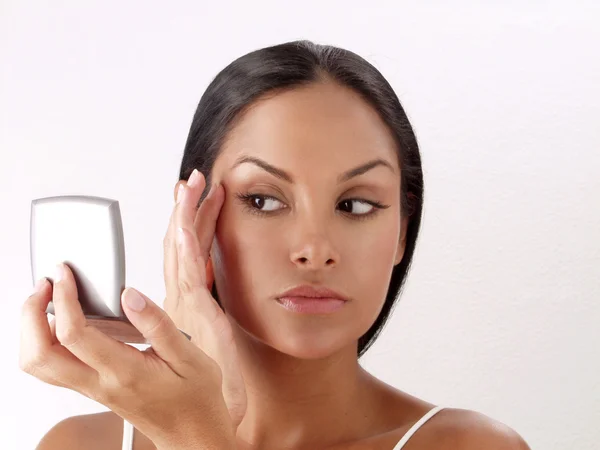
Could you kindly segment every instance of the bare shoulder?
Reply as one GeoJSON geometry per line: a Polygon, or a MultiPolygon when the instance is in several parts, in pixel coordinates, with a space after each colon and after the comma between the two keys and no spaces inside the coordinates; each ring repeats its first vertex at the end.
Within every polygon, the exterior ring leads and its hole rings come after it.
{"type": "Polygon", "coordinates": [[[451,409],[453,417],[454,427],[461,438],[462,448],[466,450],[480,448],[484,447],[491,450],[531,450],[525,440],[514,429],[503,423],[479,412],[465,409],[451,409]]]}
{"type": "MultiPolygon", "coordinates": [[[[527,443],[516,431],[505,424],[481,413],[471,410],[456,408],[444,408],[427,421],[410,439],[404,448],[406,450],[431,449],[449,449],[474,450],[484,448],[488,450],[531,450],[527,443]]],[[[400,439],[407,430],[403,429],[394,437],[400,439]]]]}
{"type": "MultiPolygon", "coordinates": [[[[491,450],[531,450],[524,439],[514,430],[505,424],[481,413],[466,409],[445,407],[433,415],[414,432],[404,446],[402,450],[452,450],[456,449],[467,450],[484,449],[491,450]]],[[[412,428],[419,420],[435,407],[435,405],[396,388],[368,374],[375,392],[384,413],[379,416],[379,424],[384,426],[370,438],[362,442],[356,449],[385,448],[393,448],[412,428]]]]}
{"type": "MultiPolygon", "coordinates": [[[[64,419],[52,427],[43,437],[38,444],[35,450],[60,450],[70,448],[84,448],[88,450],[121,450],[123,435],[123,419],[111,411],[106,412],[74,416],[64,419]]],[[[155,450],[155,447],[149,439],[137,430],[135,429],[134,450],[155,450]]]]}

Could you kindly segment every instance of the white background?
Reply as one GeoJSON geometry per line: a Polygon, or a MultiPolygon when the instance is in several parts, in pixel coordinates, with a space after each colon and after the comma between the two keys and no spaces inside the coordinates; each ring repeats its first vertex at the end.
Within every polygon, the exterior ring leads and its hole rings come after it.
{"type": "Polygon", "coordinates": [[[122,214],[127,253],[127,282],[163,304],[162,241],[172,208],[173,191],[191,119],[203,91],[215,74],[235,58],[258,48],[301,38],[351,49],[373,63],[392,84],[409,115],[420,142],[425,176],[425,205],[422,229],[406,290],[382,336],[361,363],[386,382],[436,404],[477,410],[515,428],[534,449],[593,449],[600,443],[600,298],[600,11],[594,2],[448,2],[432,3],[322,1],[272,2],[42,2],[2,0],[0,8],[0,112],[1,278],[3,310],[1,376],[0,448],[31,450],[52,425],[69,416],[102,411],[107,408],[72,391],[47,385],[18,369],[20,309],[32,286],[29,256],[29,216],[31,199],[54,195],[87,194],[119,199],[122,214]]]}

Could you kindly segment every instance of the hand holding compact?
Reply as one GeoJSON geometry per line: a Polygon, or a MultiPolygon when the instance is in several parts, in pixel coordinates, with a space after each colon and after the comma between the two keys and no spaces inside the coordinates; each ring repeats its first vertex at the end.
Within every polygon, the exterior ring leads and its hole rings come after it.
{"type": "MultiPolygon", "coordinates": [[[[176,267],[169,266],[165,279],[168,287],[166,303],[172,307],[173,318],[146,296],[131,288],[125,290],[121,298],[124,311],[130,321],[152,346],[142,351],[114,339],[87,323],[78,300],[75,279],[69,267],[62,263],[62,277],[55,279],[53,287],[45,278],[38,283],[38,290],[27,299],[22,308],[22,326],[19,364],[21,369],[47,383],[71,389],[105,405],[132,424],[152,440],[159,449],[189,449],[201,445],[232,449],[235,444],[235,431],[245,411],[245,391],[228,320],[207,289],[205,255],[211,242],[222,199],[218,187],[197,212],[193,199],[203,187],[184,187],[184,199],[176,205],[168,234],[180,227],[181,242],[175,249],[176,267]],[[50,299],[55,305],[55,319],[49,324],[45,312],[50,299]],[[194,225],[202,221],[209,229],[198,236],[194,225]],[[181,333],[180,329],[191,335],[191,342],[181,333]]],[[[172,244],[173,238],[164,240],[172,244]]]]}

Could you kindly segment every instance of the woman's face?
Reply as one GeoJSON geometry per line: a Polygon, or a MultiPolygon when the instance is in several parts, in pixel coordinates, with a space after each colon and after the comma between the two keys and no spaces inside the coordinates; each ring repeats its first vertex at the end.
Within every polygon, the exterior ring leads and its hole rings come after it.
{"type": "Polygon", "coordinates": [[[370,328],[383,306],[393,267],[401,261],[404,251],[405,220],[401,231],[400,200],[400,174],[394,140],[377,113],[354,92],[338,85],[322,83],[296,89],[256,102],[244,115],[229,136],[213,168],[213,182],[222,182],[226,196],[218,221],[211,254],[220,301],[230,317],[251,337],[281,352],[300,358],[321,358],[352,344],[370,328]],[[342,308],[328,314],[303,314],[287,310],[276,300],[282,292],[303,284],[326,286],[350,298],[342,308]],[[291,182],[275,176],[252,162],[237,163],[242,158],[256,158],[289,175],[291,182]],[[359,175],[340,182],[341,175],[374,160],[385,162],[359,175]],[[376,202],[389,207],[381,210],[368,203],[376,202]],[[246,200],[239,196],[254,195],[246,200]]]}

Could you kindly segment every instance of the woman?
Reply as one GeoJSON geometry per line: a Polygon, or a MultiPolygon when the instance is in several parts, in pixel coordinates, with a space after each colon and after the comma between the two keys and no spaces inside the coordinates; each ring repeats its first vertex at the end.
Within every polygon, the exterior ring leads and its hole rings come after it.
{"type": "MultiPolygon", "coordinates": [[[[28,300],[28,310],[44,311],[47,302],[54,297],[57,323],[49,328],[54,347],[66,349],[63,359],[97,369],[87,382],[47,375],[48,361],[39,362],[41,351],[23,358],[22,368],[48,382],[74,389],[109,406],[112,412],[74,417],[62,421],[45,435],[38,449],[79,448],[118,449],[130,423],[136,428],[132,448],[341,449],[529,449],[516,431],[482,414],[470,410],[438,407],[382,382],[362,368],[357,361],[378,336],[398,298],[412,259],[420,225],[423,202],[423,175],[416,137],[393,89],[375,67],[351,51],[301,40],[260,49],[238,58],[216,76],[199,102],[187,140],[174,197],[182,190],[165,237],[165,315],[145,296],[147,318],[126,309],[129,319],[153,344],[143,355],[164,372],[168,366],[186,382],[149,381],[154,388],[142,389],[138,364],[125,371],[122,367],[140,356],[130,346],[83,333],[75,306],[71,275],[68,270],[51,295],[48,283],[28,300]],[[175,246],[175,228],[182,226],[188,247],[175,246]],[[71,313],[71,325],[59,318],[61,301],[71,313]],[[106,360],[119,352],[121,372],[115,371],[106,360]],[[103,395],[90,380],[103,379],[103,395]],[[195,371],[177,365],[184,359],[195,371]],[[177,329],[193,336],[189,343],[177,329]]],[[[130,449],[130,438],[122,446],[130,449]]]]}

